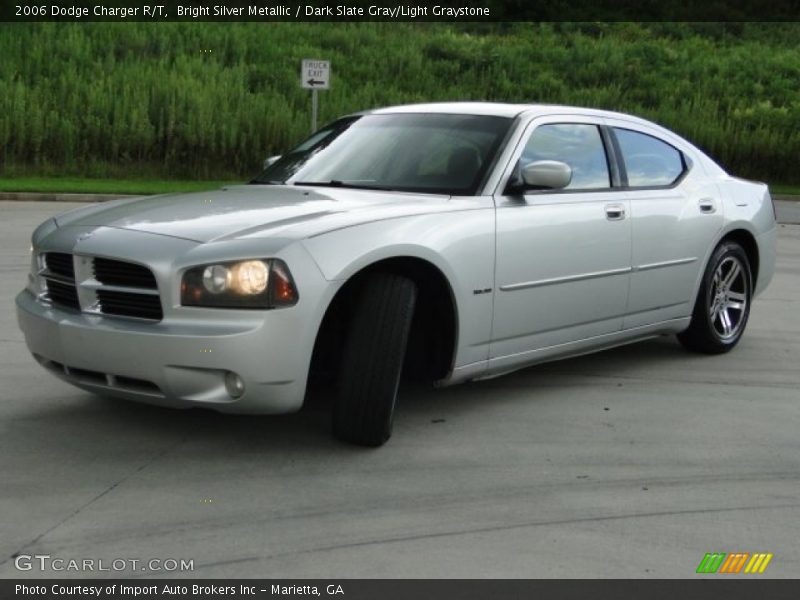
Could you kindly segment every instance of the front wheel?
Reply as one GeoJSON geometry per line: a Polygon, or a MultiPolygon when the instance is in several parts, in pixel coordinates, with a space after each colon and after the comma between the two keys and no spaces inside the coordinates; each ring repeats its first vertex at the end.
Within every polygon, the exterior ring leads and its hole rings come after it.
{"type": "Polygon", "coordinates": [[[721,244],[716,248],[706,268],[696,301],[691,321],[688,329],[678,335],[679,341],[687,348],[694,351],[710,354],[729,352],[739,341],[744,331],[749,315],[752,296],[752,278],[750,264],[746,253],[738,243],[728,241],[721,244]]]}
{"type": "Polygon", "coordinates": [[[333,434],[341,440],[365,446],[381,446],[391,435],[396,398],[417,297],[417,286],[409,278],[389,273],[374,273],[365,282],[356,301],[354,314],[343,350],[339,388],[333,415],[333,434]]]}

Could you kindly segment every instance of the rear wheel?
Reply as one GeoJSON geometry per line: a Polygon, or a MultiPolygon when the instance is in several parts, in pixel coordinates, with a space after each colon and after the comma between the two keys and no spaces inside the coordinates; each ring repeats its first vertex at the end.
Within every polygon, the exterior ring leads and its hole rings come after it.
{"type": "Polygon", "coordinates": [[[731,350],[741,338],[748,320],[752,295],[752,275],[747,255],[741,246],[734,242],[723,242],[715,250],[706,268],[695,305],[689,328],[678,335],[679,341],[688,349],[709,354],[719,354],[731,350]]]}
{"type": "Polygon", "coordinates": [[[413,281],[405,277],[389,273],[376,273],[369,276],[357,298],[351,325],[344,345],[338,394],[333,412],[333,434],[341,440],[365,446],[381,446],[391,435],[396,398],[417,296],[417,288],[413,281]]]}

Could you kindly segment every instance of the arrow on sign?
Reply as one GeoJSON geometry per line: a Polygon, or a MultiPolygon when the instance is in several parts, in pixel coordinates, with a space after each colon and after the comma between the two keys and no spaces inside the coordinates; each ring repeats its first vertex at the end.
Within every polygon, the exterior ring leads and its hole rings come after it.
{"type": "Polygon", "coordinates": [[[321,85],[325,83],[324,81],[315,80],[312,78],[307,81],[307,83],[312,86],[319,85],[321,85]]]}

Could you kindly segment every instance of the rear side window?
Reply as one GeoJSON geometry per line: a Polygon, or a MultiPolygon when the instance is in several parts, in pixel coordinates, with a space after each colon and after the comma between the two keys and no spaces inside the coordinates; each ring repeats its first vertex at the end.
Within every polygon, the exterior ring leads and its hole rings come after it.
{"type": "Polygon", "coordinates": [[[572,169],[572,180],[566,189],[573,190],[610,188],[610,180],[608,164],[604,146],[598,127],[590,124],[546,124],[535,128],[524,150],[520,161],[521,165],[540,160],[553,160],[567,163],[572,169]]]}
{"type": "Polygon", "coordinates": [[[627,174],[628,183],[629,187],[657,187],[673,185],[685,172],[685,162],[680,151],[668,144],[652,136],[621,128],[613,128],[618,141],[627,174]]]}

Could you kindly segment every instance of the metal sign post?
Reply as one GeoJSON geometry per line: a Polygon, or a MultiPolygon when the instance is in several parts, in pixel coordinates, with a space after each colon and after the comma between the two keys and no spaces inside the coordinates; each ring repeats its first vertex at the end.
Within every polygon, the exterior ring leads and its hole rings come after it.
{"type": "Polygon", "coordinates": [[[317,127],[318,111],[318,93],[317,89],[312,89],[312,121],[311,130],[312,132],[316,131],[317,127]]]}
{"type": "Polygon", "coordinates": [[[329,90],[330,73],[330,61],[325,60],[307,59],[303,59],[301,65],[301,88],[312,90],[312,132],[316,131],[317,127],[318,107],[318,90],[320,89],[329,90]]]}

